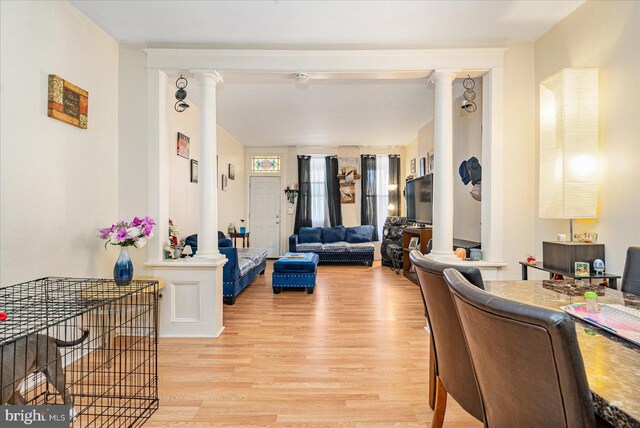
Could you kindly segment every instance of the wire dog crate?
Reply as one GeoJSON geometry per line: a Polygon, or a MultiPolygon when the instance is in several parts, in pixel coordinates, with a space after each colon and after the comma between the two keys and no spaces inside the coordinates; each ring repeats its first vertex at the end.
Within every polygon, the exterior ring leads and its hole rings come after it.
{"type": "Polygon", "coordinates": [[[70,405],[71,427],[135,427],[143,425],[158,407],[157,356],[157,317],[158,283],[154,281],[132,281],[128,286],[117,286],[113,280],[46,277],[0,289],[0,308],[8,317],[0,322],[0,404],[55,405],[70,405]]]}

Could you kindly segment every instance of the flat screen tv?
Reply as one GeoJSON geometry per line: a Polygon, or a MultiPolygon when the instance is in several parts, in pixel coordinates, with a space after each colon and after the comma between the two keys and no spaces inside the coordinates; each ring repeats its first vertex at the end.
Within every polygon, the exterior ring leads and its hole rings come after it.
{"type": "Polygon", "coordinates": [[[407,210],[407,221],[423,224],[432,225],[433,219],[433,174],[429,174],[406,182],[405,191],[407,210]]]}

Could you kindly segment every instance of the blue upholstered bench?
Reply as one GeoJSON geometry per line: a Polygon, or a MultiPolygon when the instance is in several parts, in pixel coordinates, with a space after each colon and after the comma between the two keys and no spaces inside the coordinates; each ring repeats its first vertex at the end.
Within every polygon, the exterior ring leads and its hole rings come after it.
{"type": "Polygon", "coordinates": [[[305,288],[308,294],[312,294],[315,286],[317,269],[319,258],[317,254],[313,253],[297,253],[287,252],[284,256],[275,262],[273,266],[272,283],[273,291],[276,295],[281,292],[282,288],[290,287],[305,288]]]}

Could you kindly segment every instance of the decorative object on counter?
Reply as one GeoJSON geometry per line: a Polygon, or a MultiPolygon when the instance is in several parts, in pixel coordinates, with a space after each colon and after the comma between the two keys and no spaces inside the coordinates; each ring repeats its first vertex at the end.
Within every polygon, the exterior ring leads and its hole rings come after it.
{"type": "Polygon", "coordinates": [[[476,86],[475,81],[469,76],[463,81],[463,85],[465,89],[463,96],[464,99],[460,108],[469,113],[473,113],[477,110],[477,106],[474,101],[476,98],[476,94],[474,90],[476,86]]]}
{"type": "Polygon", "coordinates": [[[568,296],[583,296],[585,292],[593,292],[600,296],[605,296],[605,290],[601,285],[587,282],[583,280],[565,279],[560,280],[543,280],[542,283],[543,288],[551,290],[558,293],[561,293],[568,296]]]}
{"type": "Polygon", "coordinates": [[[556,236],[556,240],[559,242],[566,242],[566,235],[564,234],[557,234],[556,236]]]}
{"type": "Polygon", "coordinates": [[[583,232],[581,233],[575,233],[574,236],[574,240],[584,243],[595,243],[597,242],[598,234],[594,232],[583,232]]]}
{"type": "Polygon", "coordinates": [[[295,204],[295,200],[298,195],[298,191],[297,187],[293,181],[292,181],[290,185],[286,187],[284,191],[286,199],[287,199],[290,204],[295,204]]]}
{"type": "Polygon", "coordinates": [[[235,168],[233,164],[229,163],[228,168],[228,178],[231,180],[235,180],[235,168]]]}
{"type": "Polygon", "coordinates": [[[578,277],[589,277],[590,275],[590,268],[589,263],[585,262],[575,262],[575,268],[574,272],[577,278],[578,277]]]}
{"type": "Polygon", "coordinates": [[[471,261],[480,261],[482,258],[482,250],[477,248],[471,248],[470,251],[470,257],[471,261]]]}
{"type": "Polygon", "coordinates": [[[192,249],[190,245],[185,245],[182,250],[182,254],[184,257],[188,257],[193,255],[193,253],[192,249]]]}
{"type": "Polygon", "coordinates": [[[527,263],[528,263],[532,265],[536,265],[537,262],[535,256],[531,255],[527,257],[527,263]]]}
{"type": "MultiPolygon", "coordinates": [[[[541,81],[539,88],[540,109],[539,114],[539,153],[540,157],[539,184],[539,218],[544,219],[569,219],[570,239],[574,240],[573,219],[597,218],[598,158],[598,68],[566,68],[541,81]]],[[[544,257],[545,264],[549,261],[544,257]]]]}
{"type": "Polygon", "coordinates": [[[244,225],[245,220],[243,219],[239,220],[241,221],[240,233],[244,234],[245,232],[246,234],[246,229],[244,225]]]}
{"type": "Polygon", "coordinates": [[[177,90],[175,94],[175,97],[177,101],[174,106],[174,109],[179,113],[184,112],[190,106],[184,101],[187,96],[187,92],[185,89],[188,85],[188,80],[181,75],[180,76],[175,83],[177,90]]]}
{"type": "Polygon", "coordinates": [[[461,259],[464,260],[466,259],[466,249],[462,248],[456,248],[456,250],[454,252],[455,255],[461,259]]]}
{"type": "Polygon", "coordinates": [[[426,175],[426,158],[424,157],[423,156],[420,160],[420,167],[419,165],[420,171],[419,170],[420,176],[422,176],[426,175]]]}
{"type": "Polygon", "coordinates": [[[48,75],[48,116],[83,129],[87,129],[88,125],[88,92],[53,74],[48,75]]]}
{"type": "Polygon", "coordinates": [[[234,233],[235,231],[235,225],[234,227],[233,223],[229,223],[229,225],[227,231],[229,233],[234,233]]]}
{"type": "Polygon", "coordinates": [[[177,141],[177,155],[187,159],[189,158],[190,148],[190,138],[182,133],[178,132],[177,141]]]}
{"type": "Polygon", "coordinates": [[[190,181],[193,183],[198,183],[198,161],[194,159],[191,159],[190,168],[190,181]]]}
{"type": "Polygon", "coordinates": [[[595,272],[599,275],[601,275],[604,273],[605,269],[605,265],[602,259],[596,259],[593,263],[593,268],[595,272]]]}
{"type": "Polygon", "coordinates": [[[597,313],[598,311],[598,302],[597,297],[598,297],[597,293],[590,291],[584,293],[586,311],[588,312],[597,313]]]}
{"type": "Polygon", "coordinates": [[[99,230],[101,239],[105,240],[105,250],[107,245],[116,245],[121,247],[120,254],[115,264],[113,273],[115,282],[120,286],[129,284],[133,276],[133,266],[128,251],[128,247],[142,248],[147,243],[147,239],[153,236],[152,230],[156,223],[152,218],[146,216],[141,219],[136,217],[129,223],[122,221],[109,227],[105,228],[99,230]]]}
{"type": "Polygon", "coordinates": [[[416,160],[414,157],[410,162],[410,172],[411,174],[415,174],[416,172],[416,160]]]}

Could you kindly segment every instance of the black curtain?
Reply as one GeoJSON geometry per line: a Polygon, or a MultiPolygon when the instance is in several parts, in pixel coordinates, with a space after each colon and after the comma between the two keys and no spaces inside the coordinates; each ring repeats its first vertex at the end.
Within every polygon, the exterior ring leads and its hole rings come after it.
{"type": "Polygon", "coordinates": [[[326,174],[326,179],[327,201],[330,226],[334,227],[343,224],[342,220],[341,203],[338,173],[338,160],[336,156],[325,156],[326,174]]]}
{"type": "Polygon", "coordinates": [[[361,179],[361,193],[362,197],[361,204],[361,225],[372,225],[374,228],[373,237],[373,241],[378,241],[377,206],[376,183],[376,155],[361,155],[361,166],[362,170],[361,179]]]}
{"type": "Polygon", "coordinates": [[[294,234],[298,233],[300,227],[312,227],[311,210],[310,179],[310,156],[298,156],[298,176],[299,190],[294,228],[294,234]]]}
{"type": "Polygon", "coordinates": [[[389,203],[394,205],[394,209],[389,211],[389,216],[399,216],[400,214],[401,199],[400,196],[401,192],[400,185],[400,155],[389,155],[389,184],[392,188],[394,186],[396,187],[389,190],[389,203]]]}

